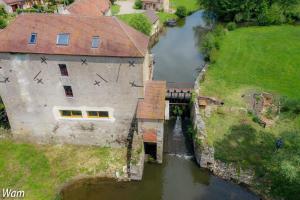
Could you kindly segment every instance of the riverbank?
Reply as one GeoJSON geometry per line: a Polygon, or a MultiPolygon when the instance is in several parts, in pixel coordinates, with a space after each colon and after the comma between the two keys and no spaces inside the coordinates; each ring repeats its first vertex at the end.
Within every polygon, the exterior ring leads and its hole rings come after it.
{"type": "Polygon", "coordinates": [[[1,173],[0,178],[0,186],[10,188],[24,190],[25,192],[25,199],[31,200],[34,199],[53,200],[59,192],[61,187],[66,183],[72,180],[85,177],[101,177],[118,178],[115,176],[121,176],[126,175],[123,171],[123,167],[126,166],[126,148],[117,148],[89,147],[69,145],[41,145],[20,143],[7,139],[2,138],[0,141],[0,169],[1,173]]]}
{"type": "MultiPolygon", "coordinates": [[[[205,76],[205,80],[200,85],[200,95],[212,97],[223,102],[224,106],[212,105],[203,106],[199,110],[199,114],[203,120],[205,131],[205,150],[201,145],[201,152],[207,152],[207,155],[214,155],[205,157],[208,165],[214,165],[214,159],[221,161],[227,165],[236,166],[235,174],[243,174],[240,170],[254,171],[253,181],[249,185],[264,195],[288,199],[298,199],[300,187],[299,165],[297,161],[300,155],[300,116],[297,110],[300,84],[298,76],[300,61],[298,54],[300,47],[297,35],[300,35],[300,26],[286,26],[258,27],[241,28],[227,33],[220,43],[220,49],[215,63],[210,66],[205,76]],[[281,145],[277,142],[281,140],[281,145]]],[[[229,173],[230,177],[234,179],[234,175],[229,173]]]]}

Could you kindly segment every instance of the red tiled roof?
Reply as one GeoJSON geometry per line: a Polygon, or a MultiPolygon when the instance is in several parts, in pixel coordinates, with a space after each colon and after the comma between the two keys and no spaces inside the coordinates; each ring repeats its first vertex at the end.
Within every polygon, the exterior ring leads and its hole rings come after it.
{"type": "Polygon", "coordinates": [[[109,10],[110,6],[110,1],[108,0],[77,0],[66,8],[72,14],[82,15],[89,16],[102,16],[109,10]]]}
{"type": "Polygon", "coordinates": [[[148,19],[149,19],[152,24],[153,24],[160,18],[156,15],[155,11],[151,10],[147,9],[149,10],[146,10],[144,14],[145,14],[148,19]]]}
{"type": "Polygon", "coordinates": [[[149,129],[145,130],[142,130],[143,136],[143,140],[144,142],[155,143],[157,142],[157,134],[155,130],[153,129],[149,129]]]}
{"type": "Polygon", "coordinates": [[[6,4],[10,5],[15,4],[20,2],[24,2],[26,0],[3,0],[6,4]]]}
{"type": "Polygon", "coordinates": [[[128,57],[144,57],[148,49],[148,42],[149,38],[144,34],[137,31],[114,17],[93,17],[69,15],[47,14],[24,14],[18,15],[14,21],[7,27],[0,31],[0,52],[31,53],[69,55],[105,56],[128,57]],[[65,46],[56,45],[57,35],[60,33],[69,33],[70,35],[69,45],[65,46]],[[92,36],[100,36],[100,44],[99,48],[91,48],[92,36]],[[28,44],[31,33],[37,33],[37,40],[36,44],[28,44]]]}
{"type": "Polygon", "coordinates": [[[163,121],[165,114],[165,102],[166,86],[166,82],[164,81],[147,81],[145,85],[145,95],[144,99],[139,101],[138,105],[137,114],[137,118],[140,119],[158,119],[156,120],[162,119],[163,121]]]}

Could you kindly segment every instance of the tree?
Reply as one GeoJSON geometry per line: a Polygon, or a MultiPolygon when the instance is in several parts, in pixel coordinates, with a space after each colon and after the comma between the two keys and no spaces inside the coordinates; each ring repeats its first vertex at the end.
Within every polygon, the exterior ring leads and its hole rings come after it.
{"type": "Polygon", "coordinates": [[[134,15],[131,19],[130,18],[129,25],[138,30],[147,35],[150,35],[152,27],[151,23],[150,22],[147,17],[142,14],[136,14],[138,15],[134,15]]]}
{"type": "Polygon", "coordinates": [[[225,21],[233,21],[240,22],[244,21],[246,22],[258,19],[262,21],[269,17],[268,15],[273,15],[275,11],[276,18],[275,22],[282,21],[282,16],[286,15],[292,8],[299,5],[300,0],[242,0],[244,1],[238,0],[198,0],[201,5],[208,11],[215,13],[220,20],[225,21]],[[283,14],[277,14],[279,9],[283,14]]]}
{"type": "Polygon", "coordinates": [[[179,18],[183,18],[187,16],[187,10],[185,6],[179,6],[176,11],[175,13],[179,18]]]}

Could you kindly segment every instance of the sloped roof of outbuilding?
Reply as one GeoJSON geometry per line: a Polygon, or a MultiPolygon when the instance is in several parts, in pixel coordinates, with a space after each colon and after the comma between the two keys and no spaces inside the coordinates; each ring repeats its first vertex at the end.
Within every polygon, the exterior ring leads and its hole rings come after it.
{"type": "Polygon", "coordinates": [[[106,56],[119,57],[144,57],[148,49],[148,45],[149,37],[130,27],[116,18],[114,17],[92,17],[73,15],[43,14],[33,13],[35,14],[21,14],[7,27],[0,31],[0,52],[27,53],[47,54],[68,55],[106,56]],[[57,35],[60,33],[67,33],[70,35],[69,44],[65,46],[57,45],[57,35]],[[98,48],[91,48],[92,38],[95,36],[99,36],[100,40],[100,44],[98,48]],[[36,44],[29,44],[29,39],[32,33],[36,33],[37,37],[36,44]]]}
{"type": "Polygon", "coordinates": [[[81,15],[90,16],[103,16],[104,14],[104,13],[108,11],[110,7],[110,1],[108,0],[76,0],[76,1],[68,6],[67,9],[71,14],[81,15]]]}
{"type": "Polygon", "coordinates": [[[153,25],[159,18],[156,14],[155,11],[151,10],[147,9],[149,10],[146,10],[144,14],[145,14],[145,15],[153,25]]]}
{"type": "Polygon", "coordinates": [[[152,81],[147,81],[145,85],[145,95],[144,99],[139,101],[138,103],[137,114],[137,118],[140,119],[159,120],[163,120],[165,117],[165,105],[166,85],[166,81],[156,81],[150,80],[152,81]]]}

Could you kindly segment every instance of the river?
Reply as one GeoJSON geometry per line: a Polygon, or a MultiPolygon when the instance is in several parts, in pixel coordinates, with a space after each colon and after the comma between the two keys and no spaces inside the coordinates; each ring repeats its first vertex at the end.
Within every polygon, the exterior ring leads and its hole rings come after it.
{"type": "MultiPolygon", "coordinates": [[[[258,200],[258,197],[243,187],[221,179],[212,175],[205,170],[199,168],[193,160],[193,152],[190,142],[186,133],[188,119],[173,118],[165,124],[164,160],[162,165],[146,163],[144,173],[143,180],[139,182],[117,182],[105,179],[80,181],[70,186],[63,191],[63,200],[166,200],[258,200]]],[[[155,55],[155,68],[154,79],[182,82],[193,82],[197,74],[197,70],[203,63],[203,59],[198,47],[199,43],[199,36],[197,32],[198,27],[205,24],[202,18],[202,12],[200,11],[188,17],[180,27],[168,28],[157,44],[153,47],[152,51],[155,55]]]]}

